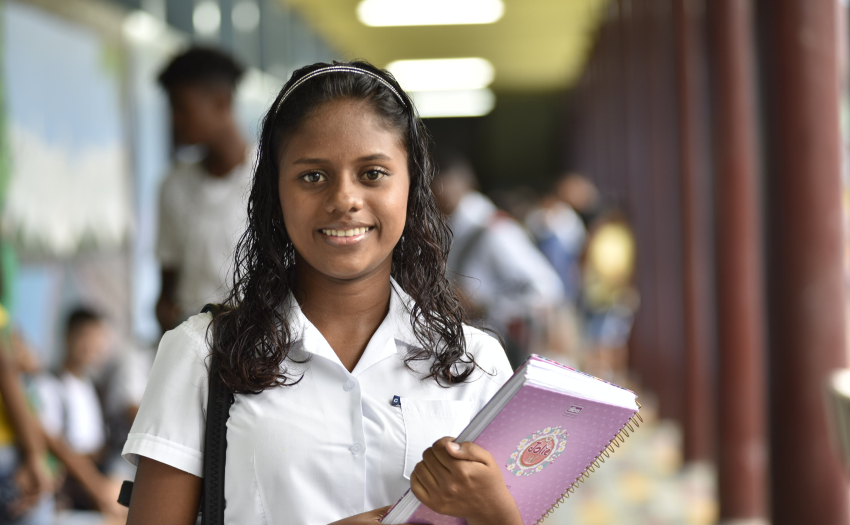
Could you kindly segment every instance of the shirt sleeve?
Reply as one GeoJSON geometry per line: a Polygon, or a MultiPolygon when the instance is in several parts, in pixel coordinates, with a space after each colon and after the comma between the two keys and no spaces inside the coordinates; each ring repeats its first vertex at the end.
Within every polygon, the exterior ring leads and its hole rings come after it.
{"type": "Polygon", "coordinates": [[[158,225],[156,247],[155,251],[158,260],[163,267],[178,268],[182,262],[182,258],[180,233],[182,224],[179,218],[177,205],[175,201],[174,180],[175,175],[172,174],[164,180],[160,188],[158,218],[158,225]]]}
{"type": "Polygon", "coordinates": [[[162,338],[138,412],[121,455],[136,466],[140,455],[203,478],[203,457],[208,379],[205,358],[208,353],[205,338],[206,328],[210,320],[210,314],[201,314],[191,318],[174,330],[167,332],[162,338]]]}

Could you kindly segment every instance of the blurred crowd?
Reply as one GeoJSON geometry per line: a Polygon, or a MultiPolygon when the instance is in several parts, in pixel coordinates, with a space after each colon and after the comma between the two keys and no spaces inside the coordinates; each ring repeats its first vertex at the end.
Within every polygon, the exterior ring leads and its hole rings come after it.
{"type": "MultiPolygon", "coordinates": [[[[132,407],[125,404],[122,411],[116,412],[120,401],[126,402],[129,383],[120,384],[124,371],[111,368],[118,364],[105,362],[110,340],[109,327],[97,313],[85,308],[78,308],[69,313],[65,324],[64,353],[60,366],[52,370],[45,367],[34,356],[27,344],[10,325],[5,311],[0,315],[3,333],[0,345],[0,461],[0,523],[42,524],[55,522],[59,512],[75,516],[67,523],[103,523],[121,523],[126,512],[117,503],[118,491],[127,470],[115,461],[134,414],[132,407]]],[[[134,404],[140,402],[141,392],[136,392],[134,404]]]]}
{"type": "MultiPolygon", "coordinates": [[[[541,354],[614,382],[626,381],[626,347],[639,299],[633,283],[635,259],[634,236],[623,214],[609,206],[590,181],[576,173],[553,174],[551,187],[543,193],[524,187],[483,192],[471,160],[448,143],[435,146],[438,171],[431,188],[455,235],[449,258],[449,277],[456,283],[470,321],[489,330],[501,340],[514,368],[532,353],[541,354]]],[[[0,523],[31,524],[56,523],[81,523],[122,522],[126,513],[116,502],[121,481],[133,478],[133,467],[121,459],[121,450],[141,400],[155,351],[142,345],[110,351],[119,342],[106,316],[90,305],[81,305],[66,313],[62,357],[54,369],[41,364],[5,314],[0,310],[0,397],[0,523]]],[[[192,48],[174,59],[157,78],[170,102],[175,148],[191,146],[196,153],[190,160],[177,160],[161,186],[156,254],[161,269],[161,289],[155,313],[163,331],[170,330],[209,302],[220,302],[227,292],[227,269],[246,217],[245,196],[255,150],[238,126],[232,99],[243,70],[231,57],[213,49],[192,48]]]]}
{"type": "Polygon", "coordinates": [[[608,380],[625,380],[626,347],[638,299],[633,283],[635,256],[634,238],[625,217],[617,209],[608,207],[596,187],[580,174],[566,173],[557,177],[549,190],[541,193],[526,187],[492,191],[489,196],[480,192],[476,175],[470,162],[457,152],[444,153],[437,144],[438,173],[432,187],[440,209],[447,216],[455,236],[449,259],[450,276],[462,293],[469,318],[492,331],[501,338],[513,366],[517,366],[531,353],[545,355],[608,380]]]}

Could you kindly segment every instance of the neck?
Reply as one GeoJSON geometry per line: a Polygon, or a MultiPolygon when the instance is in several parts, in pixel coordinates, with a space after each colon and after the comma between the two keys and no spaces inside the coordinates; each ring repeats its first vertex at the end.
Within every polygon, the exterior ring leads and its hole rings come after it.
{"type": "Polygon", "coordinates": [[[68,372],[75,377],[80,378],[84,376],[85,372],[84,367],[80,366],[76,363],[68,361],[64,365],[64,370],[68,372]]]}
{"type": "Polygon", "coordinates": [[[322,334],[345,366],[349,371],[353,370],[363,353],[369,341],[388,313],[391,289],[390,277],[391,257],[387,260],[383,267],[361,278],[349,280],[336,280],[320,274],[306,264],[302,259],[298,258],[296,263],[299,286],[296,295],[304,315],[322,334]]]}
{"type": "Polygon", "coordinates": [[[209,174],[216,177],[223,177],[231,173],[234,168],[246,161],[247,145],[240,133],[236,124],[231,118],[227,126],[224,127],[222,133],[213,140],[207,144],[208,149],[208,153],[203,162],[204,167],[209,174]]]}

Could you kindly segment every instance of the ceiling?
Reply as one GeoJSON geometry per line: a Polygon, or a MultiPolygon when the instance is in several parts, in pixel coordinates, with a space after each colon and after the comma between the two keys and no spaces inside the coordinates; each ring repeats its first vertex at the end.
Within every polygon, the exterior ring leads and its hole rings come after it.
{"type": "Polygon", "coordinates": [[[393,27],[367,27],[358,20],[355,13],[359,0],[278,0],[298,10],[328,42],[340,52],[341,59],[364,58],[383,68],[393,60],[464,57],[484,57],[494,65],[496,74],[492,87],[498,91],[548,91],[567,88],[580,74],[607,0],[505,0],[505,14],[497,23],[475,25],[393,27]]]}

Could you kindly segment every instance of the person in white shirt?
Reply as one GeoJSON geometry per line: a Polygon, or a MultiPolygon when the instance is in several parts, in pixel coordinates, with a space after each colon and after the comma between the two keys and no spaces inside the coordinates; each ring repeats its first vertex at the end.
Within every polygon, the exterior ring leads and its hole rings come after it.
{"type": "Polygon", "coordinates": [[[227,293],[226,279],[235,245],[245,226],[246,212],[246,194],[250,184],[250,149],[241,134],[233,109],[233,94],[244,70],[232,58],[214,49],[192,48],[173,59],[159,76],[159,82],[167,92],[170,100],[174,141],[178,145],[200,146],[205,153],[201,161],[177,165],[161,184],[158,233],[156,254],[161,266],[161,293],[156,308],[157,318],[163,331],[174,328],[179,322],[200,311],[204,304],[223,300],[227,293]]]}
{"type": "Polygon", "coordinates": [[[227,425],[224,522],[228,524],[374,525],[408,487],[427,506],[440,513],[463,518],[471,525],[521,525],[521,519],[494,457],[474,444],[452,440],[513,373],[496,339],[464,324],[461,306],[444,270],[451,234],[436,207],[429,185],[433,174],[426,131],[410,99],[389,74],[364,62],[316,64],[295,71],[264,119],[257,165],[249,200],[247,229],[236,250],[233,287],[224,311],[213,319],[208,313],[195,316],[163,336],[136,420],[124,448],[124,457],[139,465],[127,524],[194,524],[201,492],[209,355],[221,362],[220,379],[235,394],[227,425]]]}
{"type": "Polygon", "coordinates": [[[525,224],[536,240],[537,246],[558,273],[564,285],[567,298],[571,306],[578,302],[581,286],[581,272],[580,263],[587,235],[587,231],[581,218],[569,205],[552,195],[546,195],[528,214],[525,219],[525,224]]]}
{"type": "Polygon", "coordinates": [[[534,319],[546,317],[541,314],[565,301],[564,284],[553,267],[532,241],[528,232],[513,218],[498,209],[491,200],[476,190],[477,183],[471,164],[462,156],[453,152],[443,152],[440,158],[439,171],[432,184],[437,203],[442,213],[448,217],[455,238],[448,259],[448,274],[457,284],[464,296],[464,302],[471,315],[484,317],[485,322],[505,338],[513,365],[517,366],[528,356],[528,336],[534,319]]]}
{"type": "Polygon", "coordinates": [[[48,448],[64,466],[68,476],[59,488],[63,498],[76,510],[99,510],[114,517],[120,517],[125,513],[117,504],[118,487],[98,471],[97,462],[103,459],[106,434],[102,406],[91,377],[93,371],[100,366],[108,350],[109,340],[108,326],[99,314],[85,307],[73,309],[67,318],[65,332],[66,353],[60,369],[54,375],[45,373],[35,377],[34,388],[36,396],[35,405],[48,448]]]}
{"type": "Polygon", "coordinates": [[[93,367],[101,360],[107,351],[108,339],[107,327],[97,313],[85,308],[77,308],[70,313],[66,325],[66,353],[60,369],[54,374],[44,374],[37,376],[35,382],[39,403],[39,418],[46,432],[51,436],[64,438],[74,452],[97,459],[105,443],[105,430],[102,407],[93,382],[90,376],[93,367]]]}

